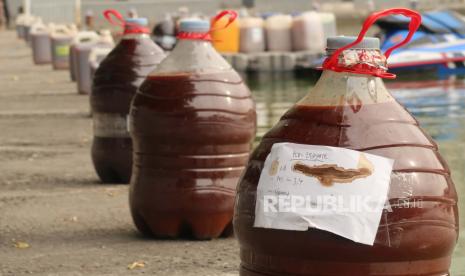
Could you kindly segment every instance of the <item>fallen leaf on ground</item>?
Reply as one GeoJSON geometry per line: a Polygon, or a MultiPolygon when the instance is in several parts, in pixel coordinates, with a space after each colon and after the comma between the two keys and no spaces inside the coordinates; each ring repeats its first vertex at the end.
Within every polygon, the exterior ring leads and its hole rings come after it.
{"type": "Polygon", "coordinates": [[[131,263],[133,264],[128,265],[128,269],[131,270],[138,268],[142,268],[145,267],[145,262],[141,261],[137,261],[135,262],[131,263]]]}
{"type": "Polygon", "coordinates": [[[17,242],[14,242],[14,247],[20,249],[25,249],[30,247],[30,245],[28,243],[19,241],[15,241],[17,242]]]}
{"type": "Polygon", "coordinates": [[[65,218],[64,221],[75,222],[79,221],[78,220],[77,216],[73,216],[69,218],[65,218]]]}

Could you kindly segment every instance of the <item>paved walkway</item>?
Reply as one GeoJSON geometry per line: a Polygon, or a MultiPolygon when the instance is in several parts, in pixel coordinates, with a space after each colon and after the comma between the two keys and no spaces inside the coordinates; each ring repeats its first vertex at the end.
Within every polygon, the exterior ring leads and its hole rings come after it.
{"type": "Polygon", "coordinates": [[[169,241],[147,240],[138,235],[132,223],[128,208],[128,187],[124,185],[99,185],[90,160],[90,148],[92,136],[88,96],[77,95],[75,84],[70,82],[67,71],[52,71],[50,66],[33,66],[31,52],[24,42],[17,40],[13,32],[0,32],[0,275],[140,275],[236,275],[239,262],[237,242],[232,239],[205,242],[187,241],[169,241]],[[145,263],[143,267],[135,265],[134,270],[127,267],[135,262],[145,263]]]}

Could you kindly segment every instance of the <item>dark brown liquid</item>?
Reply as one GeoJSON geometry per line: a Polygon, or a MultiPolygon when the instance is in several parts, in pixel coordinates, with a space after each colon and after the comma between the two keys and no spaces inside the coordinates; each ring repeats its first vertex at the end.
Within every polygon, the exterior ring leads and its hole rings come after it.
{"type": "Polygon", "coordinates": [[[149,77],[144,83],[135,97],[131,110],[131,133],[134,143],[134,168],[130,191],[130,203],[133,219],[139,230],[145,234],[160,237],[193,237],[199,239],[208,239],[231,234],[234,199],[237,182],[249,157],[251,143],[255,137],[256,123],[255,106],[249,91],[235,71],[206,75],[181,75],[157,77],[149,77]]]}
{"type": "Polygon", "coordinates": [[[451,256],[458,234],[457,196],[447,165],[438,153],[436,144],[419,127],[416,120],[397,102],[393,101],[379,104],[363,105],[355,107],[316,107],[296,106],[286,113],[278,124],[267,133],[253,154],[238,188],[234,228],[241,247],[241,275],[352,275],[356,276],[371,275],[448,275],[451,256]],[[303,232],[258,228],[253,228],[255,209],[256,189],[265,158],[270,152],[271,146],[278,142],[290,142],[304,144],[344,147],[390,158],[395,160],[390,186],[389,197],[392,211],[383,213],[374,245],[370,246],[356,243],[331,233],[313,228],[303,232]]]}
{"type": "MultiPolygon", "coordinates": [[[[129,112],[130,103],[139,86],[146,77],[164,57],[161,49],[157,46],[147,37],[139,39],[123,39],[102,62],[96,71],[94,77],[92,91],[90,99],[91,103],[92,113],[100,113],[116,115],[125,118],[129,112]]],[[[131,175],[132,161],[132,143],[128,133],[125,137],[111,137],[111,135],[94,136],[92,148],[92,157],[95,169],[101,180],[105,183],[128,183],[131,175]]]]}

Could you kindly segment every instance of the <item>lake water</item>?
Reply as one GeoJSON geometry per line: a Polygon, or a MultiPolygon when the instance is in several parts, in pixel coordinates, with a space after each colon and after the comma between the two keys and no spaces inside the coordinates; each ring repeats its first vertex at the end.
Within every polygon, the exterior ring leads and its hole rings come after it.
{"type": "MultiPolygon", "coordinates": [[[[443,79],[428,75],[422,75],[421,80],[416,76],[387,82],[388,87],[397,100],[407,107],[419,121],[424,130],[428,133],[438,142],[441,153],[448,163],[452,172],[452,176],[460,198],[465,192],[465,79],[454,77],[443,79]]],[[[258,123],[257,143],[264,133],[276,123],[283,114],[288,109],[308,92],[317,80],[317,76],[309,73],[302,73],[298,75],[293,73],[282,73],[274,74],[268,73],[249,76],[248,82],[257,103],[258,123]]],[[[465,200],[459,200],[460,220],[460,237],[455,252],[451,272],[453,276],[460,276],[465,275],[465,200]]]]}

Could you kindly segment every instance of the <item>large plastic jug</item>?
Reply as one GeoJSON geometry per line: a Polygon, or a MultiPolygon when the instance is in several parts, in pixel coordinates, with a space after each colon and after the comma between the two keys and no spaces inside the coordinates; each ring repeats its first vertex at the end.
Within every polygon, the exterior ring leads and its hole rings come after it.
{"type": "Polygon", "coordinates": [[[265,21],[267,48],[270,51],[292,51],[292,38],[291,31],[293,18],[289,15],[284,15],[278,14],[269,16],[265,21]]]}
{"type": "Polygon", "coordinates": [[[264,22],[262,18],[256,17],[242,17],[239,22],[240,28],[240,52],[247,53],[264,52],[266,46],[265,37],[264,22]]]}
{"type": "Polygon", "coordinates": [[[75,48],[76,45],[83,43],[89,43],[90,41],[90,44],[94,43],[98,40],[99,36],[96,31],[79,31],[73,38],[70,45],[69,62],[69,66],[70,78],[72,82],[76,81],[77,61],[77,52],[75,48]]]}
{"type": "Polygon", "coordinates": [[[90,100],[93,117],[93,125],[94,135],[92,147],[92,158],[95,169],[102,182],[107,183],[128,183],[131,176],[132,162],[132,142],[127,129],[127,116],[132,98],[138,88],[149,72],[153,70],[165,56],[163,52],[151,39],[149,35],[150,31],[147,27],[148,22],[147,18],[123,19],[121,15],[114,10],[105,11],[106,18],[114,24],[121,24],[124,28],[123,38],[101,63],[95,73],[90,100]],[[111,18],[112,15],[117,17],[122,23],[114,22],[111,18]]]}
{"type": "Polygon", "coordinates": [[[51,32],[51,46],[52,64],[54,70],[65,70],[69,69],[69,62],[70,46],[72,39],[77,32],[77,28],[73,25],[69,26],[63,25],[56,25],[51,32]]]}
{"type": "Polygon", "coordinates": [[[25,39],[26,34],[25,33],[25,19],[26,15],[24,14],[19,14],[16,19],[15,22],[16,29],[17,35],[17,37],[20,39],[25,39]]]}
{"type": "Polygon", "coordinates": [[[211,20],[212,27],[212,31],[211,33],[213,45],[216,50],[221,53],[237,53],[239,50],[239,41],[240,37],[239,30],[239,26],[237,20],[229,18],[223,17],[217,21],[216,17],[211,20]],[[228,26],[225,29],[224,26],[228,26]]]}
{"type": "Polygon", "coordinates": [[[447,275],[458,234],[457,196],[448,166],[439,153],[437,145],[419,126],[417,121],[387,90],[382,79],[396,77],[386,72],[386,60],[393,49],[407,42],[421,23],[421,14],[405,9],[395,9],[371,15],[364,25],[368,27],[381,16],[400,13],[412,18],[409,35],[405,41],[386,52],[385,56],[380,52],[378,38],[367,38],[362,41],[366,27],[355,42],[355,37],[336,37],[328,40],[328,59],[324,62],[322,75],[312,90],[283,116],[280,121],[266,134],[252,155],[239,185],[236,200],[234,227],[241,249],[241,276],[276,275],[338,275],[390,276],[413,275],[447,275]]]}
{"type": "Polygon", "coordinates": [[[292,27],[292,42],[294,51],[309,51],[313,52],[320,53],[324,52],[325,46],[325,37],[323,25],[320,15],[316,12],[310,11],[312,12],[306,12],[294,17],[292,27]]]}
{"type": "Polygon", "coordinates": [[[323,25],[324,34],[325,36],[324,40],[326,45],[326,39],[337,35],[337,28],[335,14],[331,13],[327,13],[319,12],[319,15],[323,25]]]}
{"type": "Polygon", "coordinates": [[[94,46],[90,52],[88,61],[90,66],[91,76],[91,80],[93,80],[96,71],[100,64],[112,50],[112,48],[95,48],[94,46]]]}
{"type": "Polygon", "coordinates": [[[132,103],[130,115],[130,132],[134,142],[134,168],[130,189],[130,204],[132,216],[136,226],[143,234],[159,237],[192,237],[198,239],[208,239],[231,234],[231,224],[236,185],[248,158],[252,142],[255,136],[256,118],[255,106],[249,90],[239,75],[213,48],[208,35],[210,24],[205,20],[181,20],[179,42],[167,58],[150,74],[141,86],[132,103]]]}
{"type": "Polygon", "coordinates": [[[43,23],[41,18],[39,17],[34,16],[30,15],[24,15],[23,20],[23,24],[24,38],[27,44],[30,45],[31,43],[30,31],[32,26],[33,25],[37,23],[43,23]]]}
{"type": "Polygon", "coordinates": [[[165,14],[165,18],[154,27],[153,33],[155,42],[162,48],[165,50],[172,50],[173,48],[176,43],[176,23],[170,14],[165,14]]]}
{"type": "Polygon", "coordinates": [[[114,43],[113,38],[109,30],[102,30],[98,36],[88,40],[77,43],[72,46],[72,54],[74,54],[75,62],[75,70],[77,86],[79,94],[90,94],[92,85],[91,72],[89,61],[89,57],[90,53],[93,48],[108,48],[112,49],[114,47],[114,43]]]}
{"type": "Polygon", "coordinates": [[[40,21],[32,26],[30,32],[32,53],[33,57],[33,60],[36,65],[45,64],[50,64],[52,59],[50,48],[51,50],[50,28],[53,28],[53,25],[47,26],[40,21]]]}

